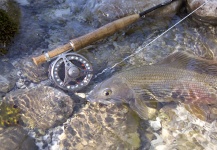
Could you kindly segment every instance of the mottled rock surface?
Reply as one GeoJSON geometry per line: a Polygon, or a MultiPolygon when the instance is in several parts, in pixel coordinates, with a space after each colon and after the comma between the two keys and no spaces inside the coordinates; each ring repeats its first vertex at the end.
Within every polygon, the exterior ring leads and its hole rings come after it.
{"type": "Polygon", "coordinates": [[[42,133],[48,129],[56,126],[61,124],[66,121],[67,118],[72,114],[73,108],[73,100],[67,95],[61,91],[58,90],[51,87],[45,86],[42,86],[31,89],[19,90],[12,92],[7,95],[6,96],[3,101],[10,103],[17,106],[21,111],[22,117],[21,115],[21,119],[24,124],[27,128],[33,129],[42,133]]]}
{"type": "Polygon", "coordinates": [[[11,90],[14,86],[16,82],[17,78],[16,71],[15,67],[9,62],[6,59],[5,61],[0,59],[0,95],[4,93],[6,93],[11,90]]]}
{"type": "Polygon", "coordinates": [[[203,7],[196,11],[194,15],[193,15],[197,20],[207,23],[215,24],[216,26],[217,22],[217,1],[215,0],[187,0],[187,3],[189,12],[193,11],[194,10],[205,2],[207,3],[203,6],[203,7]]]}
{"type": "Polygon", "coordinates": [[[7,4],[8,0],[1,0],[0,3],[0,9],[7,10],[7,4]]]}
{"type": "Polygon", "coordinates": [[[28,132],[24,130],[20,127],[10,127],[8,128],[0,128],[0,149],[3,150],[38,150],[38,148],[35,144],[35,140],[27,135],[28,132]]]}
{"type": "MultiPolygon", "coordinates": [[[[133,65],[137,65],[152,64],[166,57],[175,51],[185,51],[193,54],[199,57],[201,57],[205,59],[216,60],[217,58],[217,39],[216,41],[217,28],[214,26],[201,26],[199,27],[197,23],[193,21],[189,18],[185,20],[185,21],[158,38],[158,39],[150,44],[148,44],[149,42],[161,34],[162,33],[156,32],[154,32],[149,35],[150,37],[140,46],[135,50],[139,53],[131,57],[129,62],[133,65]]],[[[181,19],[177,18],[176,22],[181,19]]]]}
{"type": "Polygon", "coordinates": [[[20,70],[23,76],[24,76],[29,80],[33,82],[38,82],[48,79],[48,71],[49,65],[48,63],[42,64],[44,65],[36,66],[33,62],[31,56],[24,59],[21,59],[16,65],[20,70]]]}
{"type": "MultiPolygon", "coordinates": [[[[155,132],[151,131],[147,134],[147,130],[138,128],[140,125],[148,129],[146,124],[139,124],[136,116],[132,117],[130,110],[124,111],[126,107],[91,105],[89,104],[83,108],[75,115],[68,115],[72,112],[71,103],[67,100],[63,100],[68,104],[65,108],[57,104],[62,103],[63,98],[58,95],[59,91],[52,88],[42,88],[39,91],[37,87],[35,89],[27,90],[18,90],[15,92],[8,94],[7,98],[12,104],[16,103],[21,109],[23,122],[27,129],[32,129],[33,134],[39,130],[40,133],[49,130],[44,136],[36,135],[42,137],[42,142],[39,143],[41,149],[49,149],[54,148],[59,149],[59,143],[62,149],[84,148],[91,149],[98,147],[104,147],[101,149],[124,148],[135,149],[143,145],[142,149],[149,149],[151,142],[158,150],[175,148],[186,149],[190,148],[193,149],[204,147],[195,140],[194,136],[201,135],[202,132],[191,137],[187,131],[195,131],[195,124],[190,123],[194,120],[188,119],[187,127],[182,127],[182,122],[186,123],[186,119],[181,119],[177,117],[178,121],[168,121],[167,125],[163,125],[162,131],[158,123],[152,126],[155,132]],[[108,118],[115,118],[112,123],[108,118]],[[65,127],[61,125],[67,120],[65,127]],[[57,129],[53,129],[56,125],[60,125],[57,129]],[[60,138],[60,140],[58,135],[64,132],[60,138]],[[65,112],[64,108],[70,110],[65,112]],[[157,139],[153,138],[153,133],[157,139]],[[45,94],[44,90],[49,92],[45,94]],[[57,120],[59,115],[61,119],[57,120]],[[173,140],[177,138],[177,142],[173,140]]],[[[85,34],[95,29],[104,24],[126,15],[140,12],[161,2],[156,0],[140,1],[142,0],[133,1],[127,0],[123,1],[113,0],[81,0],[77,1],[65,0],[55,0],[51,1],[45,0],[36,1],[30,0],[15,0],[21,5],[22,13],[22,21],[19,33],[15,38],[14,42],[10,47],[9,56],[14,65],[30,80],[34,82],[42,81],[47,78],[46,65],[41,68],[34,68],[30,61],[32,56],[36,56],[69,42],[69,40],[85,34]]],[[[94,74],[98,74],[104,69],[115,64],[136,51],[142,45],[144,46],[186,15],[180,12],[179,16],[174,16],[172,19],[166,18],[161,19],[152,17],[142,19],[138,22],[111,37],[93,44],[78,52],[88,58],[94,66],[94,74]]],[[[184,21],[147,47],[137,55],[121,66],[125,69],[132,65],[138,65],[152,63],[169,54],[176,50],[185,51],[190,51],[197,55],[213,59],[217,56],[216,35],[217,31],[215,27],[211,26],[200,26],[190,18],[184,21]]],[[[176,11],[180,2],[167,6],[171,8],[162,9],[155,12],[156,17],[164,15],[163,11],[168,11],[172,16],[176,11]]],[[[215,135],[216,127],[210,132],[205,132],[207,138],[204,143],[209,147],[213,148],[212,143],[215,139],[215,135]],[[209,139],[213,140],[211,143],[209,139]]],[[[26,88],[36,86],[36,84],[30,83],[30,86],[17,85],[17,88],[26,88]]],[[[95,78],[93,82],[100,82],[106,76],[99,76],[99,78],[95,78]]],[[[24,78],[20,83],[25,82],[24,78]]],[[[162,123],[166,122],[162,118],[162,123]]]]}
{"type": "Polygon", "coordinates": [[[167,105],[162,108],[159,115],[162,125],[162,129],[160,135],[163,140],[166,143],[162,144],[162,143],[158,145],[158,147],[163,146],[161,147],[166,147],[170,150],[175,148],[188,150],[195,149],[201,150],[206,149],[217,149],[217,124],[216,120],[211,123],[204,122],[197,118],[188,111],[182,106],[181,105],[176,107],[175,105],[171,104],[172,105],[167,105]]]}
{"type": "Polygon", "coordinates": [[[99,150],[103,149],[107,150],[112,149],[137,149],[141,146],[141,141],[139,133],[137,132],[139,125],[139,119],[137,115],[133,112],[126,106],[122,105],[109,105],[107,106],[99,104],[90,104],[88,103],[83,109],[65,123],[64,127],[64,131],[60,138],[61,140],[60,145],[60,149],[82,149],[99,150]]]}
{"type": "Polygon", "coordinates": [[[21,5],[24,6],[28,5],[30,2],[27,0],[13,0],[15,1],[21,5]]]}
{"type": "MultiPolygon", "coordinates": [[[[103,1],[91,0],[93,1],[88,1],[85,5],[85,11],[90,11],[90,13],[85,12],[84,17],[85,19],[92,20],[96,20],[102,23],[104,23],[110,21],[132,14],[139,13],[143,11],[151,8],[157,5],[168,1],[164,0],[148,0],[144,1],[142,0],[138,0],[134,1],[130,0],[119,1],[115,0],[101,0],[103,1]],[[92,18],[95,17],[95,19],[92,18]]],[[[175,15],[182,3],[182,0],[179,0],[163,8],[162,7],[149,15],[161,18],[159,17],[167,17],[175,15]]]]}

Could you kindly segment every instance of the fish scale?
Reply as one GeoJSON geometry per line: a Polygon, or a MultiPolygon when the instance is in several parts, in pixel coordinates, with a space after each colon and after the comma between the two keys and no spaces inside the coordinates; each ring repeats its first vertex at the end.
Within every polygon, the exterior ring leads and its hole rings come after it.
{"type": "Polygon", "coordinates": [[[214,87],[217,78],[211,75],[197,73],[197,72],[179,69],[159,66],[144,66],[133,70],[133,73],[129,71],[123,72],[117,75],[118,78],[125,80],[129,87],[133,89],[136,87],[141,86],[141,88],[144,88],[152,93],[158,101],[165,102],[165,101],[171,101],[178,98],[182,100],[186,97],[186,102],[194,101],[199,100],[202,98],[203,100],[197,102],[204,103],[209,103],[207,104],[217,103],[216,91],[214,87]],[[173,97],[172,93],[177,93],[177,98],[173,97]],[[164,95],[159,95],[162,90],[164,95]],[[208,83],[212,83],[212,85],[206,84],[208,83]],[[192,97],[193,94],[197,97],[192,97]],[[199,90],[198,93],[195,89],[199,90]],[[179,90],[181,92],[175,92],[179,90]],[[170,98],[169,100],[166,98],[170,98]],[[202,91],[207,90],[204,92],[202,91]]]}
{"type": "Polygon", "coordinates": [[[174,102],[183,104],[189,111],[202,120],[212,121],[217,119],[217,87],[216,89],[217,81],[217,61],[206,60],[184,52],[177,52],[173,54],[153,65],[148,65],[136,68],[135,67],[114,75],[110,78],[95,86],[93,90],[87,95],[87,100],[91,102],[98,102],[106,104],[115,103],[127,103],[142,119],[146,119],[154,117],[156,112],[152,109],[158,110],[160,103],[174,102]]]}

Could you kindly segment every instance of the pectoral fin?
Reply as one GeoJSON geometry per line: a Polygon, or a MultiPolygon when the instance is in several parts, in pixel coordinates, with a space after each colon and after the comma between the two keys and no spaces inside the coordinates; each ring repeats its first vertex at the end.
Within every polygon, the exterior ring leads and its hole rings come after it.
{"type": "Polygon", "coordinates": [[[133,102],[129,102],[131,103],[129,104],[132,110],[133,110],[138,114],[140,118],[146,120],[150,119],[154,119],[156,118],[157,110],[153,108],[149,107],[147,107],[147,105],[141,100],[137,99],[133,102]]]}
{"type": "Polygon", "coordinates": [[[135,91],[135,99],[130,102],[130,106],[133,110],[137,112],[137,113],[140,117],[141,118],[146,120],[148,119],[152,119],[156,117],[157,110],[158,106],[158,102],[152,98],[151,92],[150,94],[148,91],[140,89],[134,89],[135,91]]]}

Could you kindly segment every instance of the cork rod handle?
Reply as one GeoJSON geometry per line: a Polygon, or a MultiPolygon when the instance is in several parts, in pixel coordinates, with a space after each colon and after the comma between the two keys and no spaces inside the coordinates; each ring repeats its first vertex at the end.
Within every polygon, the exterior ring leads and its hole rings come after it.
{"type": "Polygon", "coordinates": [[[72,40],[70,40],[70,42],[62,46],[52,50],[53,51],[50,51],[44,55],[41,55],[37,57],[33,57],[33,62],[37,65],[44,63],[49,57],[50,59],[58,55],[71,49],[73,49],[73,51],[76,51],[87,46],[92,43],[97,41],[101,39],[111,35],[129,25],[137,21],[140,17],[140,15],[139,14],[135,14],[117,20],[107,24],[92,32],[85,35],[72,40]]]}
{"type": "Polygon", "coordinates": [[[74,51],[76,51],[94,42],[111,35],[129,25],[133,23],[139,19],[140,18],[139,14],[134,14],[115,21],[107,24],[108,25],[103,26],[95,31],[92,32],[85,35],[72,40],[70,42],[74,51]]]}

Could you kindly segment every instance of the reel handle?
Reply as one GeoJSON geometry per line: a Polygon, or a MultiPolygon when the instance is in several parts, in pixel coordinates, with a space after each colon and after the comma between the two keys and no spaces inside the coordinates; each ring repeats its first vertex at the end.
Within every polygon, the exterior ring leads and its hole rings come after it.
{"type": "Polygon", "coordinates": [[[94,31],[82,36],[72,40],[70,40],[70,42],[62,46],[52,50],[45,54],[41,55],[37,57],[33,57],[33,62],[37,65],[39,65],[56,56],[71,49],[73,49],[73,51],[76,51],[87,46],[88,45],[101,39],[111,35],[118,31],[135,22],[140,18],[140,15],[138,14],[134,14],[117,20],[107,24],[94,31]]]}

